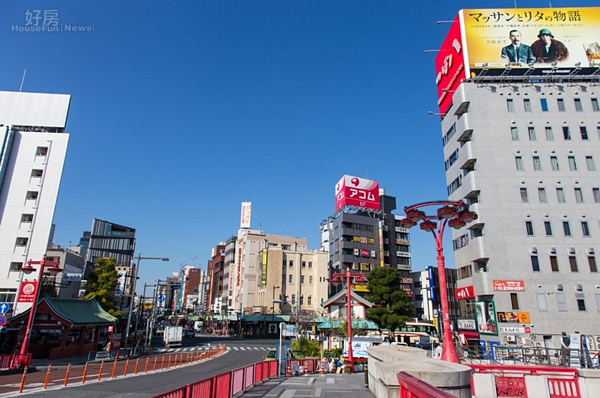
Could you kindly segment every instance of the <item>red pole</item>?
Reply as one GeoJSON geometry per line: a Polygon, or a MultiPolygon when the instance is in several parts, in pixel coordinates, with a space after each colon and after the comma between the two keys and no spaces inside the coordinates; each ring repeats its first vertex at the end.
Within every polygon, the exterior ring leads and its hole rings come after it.
{"type": "Polygon", "coordinates": [[[349,268],[346,271],[346,283],[347,295],[348,317],[348,358],[350,365],[350,373],[353,373],[353,361],[352,338],[352,310],[351,293],[350,280],[351,276],[349,268]]]}
{"type": "Polygon", "coordinates": [[[41,279],[42,279],[45,260],[45,256],[44,259],[40,263],[40,268],[37,280],[37,285],[36,290],[34,295],[34,299],[31,307],[24,339],[22,343],[19,358],[19,366],[22,367],[30,365],[29,357],[27,355],[31,331],[32,329],[35,316],[35,313],[37,309],[37,304],[38,296],[41,285],[41,279]]]}
{"type": "Polygon", "coordinates": [[[448,300],[445,266],[445,260],[443,252],[443,246],[442,242],[445,223],[444,222],[436,238],[437,254],[437,259],[439,279],[440,296],[443,320],[443,335],[444,339],[442,349],[441,359],[449,362],[460,363],[454,344],[452,336],[448,300]]]}

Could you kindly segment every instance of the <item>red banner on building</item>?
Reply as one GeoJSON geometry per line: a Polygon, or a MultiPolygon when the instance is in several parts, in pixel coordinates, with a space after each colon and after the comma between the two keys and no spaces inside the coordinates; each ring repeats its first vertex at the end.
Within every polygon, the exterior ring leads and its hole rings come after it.
{"type": "Polygon", "coordinates": [[[473,286],[468,286],[464,287],[455,289],[455,299],[458,300],[464,299],[473,298],[475,297],[474,290],[473,286]]]}
{"type": "Polygon", "coordinates": [[[23,281],[21,283],[20,292],[18,300],[19,303],[33,303],[35,299],[36,294],[38,285],[38,282],[34,281],[34,282],[23,281]]]}

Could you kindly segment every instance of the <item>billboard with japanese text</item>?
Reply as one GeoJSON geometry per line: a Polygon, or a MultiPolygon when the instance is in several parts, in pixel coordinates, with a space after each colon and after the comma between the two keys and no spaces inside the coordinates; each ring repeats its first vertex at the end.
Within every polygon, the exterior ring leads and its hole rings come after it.
{"type": "Polygon", "coordinates": [[[436,81],[440,113],[445,114],[452,103],[453,93],[464,79],[474,78],[478,76],[523,76],[526,72],[529,78],[542,79],[550,76],[589,75],[595,73],[600,65],[600,7],[566,7],[562,8],[469,9],[460,10],[439,50],[435,63],[436,69],[436,81]]]}
{"type": "Polygon", "coordinates": [[[242,202],[241,217],[240,224],[240,228],[250,228],[251,218],[251,202],[242,202]]]}
{"type": "Polygon", "coordinates": [[[336,185],[335,190],[335,207],[336,211],[348,205],[353,206],[377,210],[380,210],[379,191],[379,182],[347,175],[344,175],[336,185]]]}

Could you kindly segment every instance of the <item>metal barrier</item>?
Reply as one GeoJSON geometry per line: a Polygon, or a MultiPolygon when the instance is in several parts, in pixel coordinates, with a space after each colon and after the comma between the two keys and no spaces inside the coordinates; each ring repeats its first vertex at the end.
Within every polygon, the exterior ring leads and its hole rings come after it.
{"type": "Polygon", "coordinates": [[[397,377],[399,384],[399,398],[455,398],[455,396],[434,387],[404,372],[397,373],[397,377]]]}
{"type": "Polygon", "coordinates": [[[278,361],[265,361],[246,366],[223,373],[192,383],[180,387],[152,397],[155,398],[230,398],[235,395],[245,392],[251,387],[256,384],[277,375],[278,361]]]}
{"type": "Polygon", "coordinates": [[[31,364],[32,358],[32,353],[26,354],[0,354],[0,369],[15,369],[19,368],[20,364],[23,363],[31,364]]]}
{"type": "MultiPolygon", "coordinates": [[[[472,364],[466,364],[473,369],[473,373],[489,373],[493,374],[496,382],[496,389],[498,396],[527,397],[527,393],[524,376],[546,376],[551,398],[564,398],[562,397],[576,398],[581,397],[578,380],[579,376],[578,369],[568,368],[561,368],[545,366],[478,365],[472,364]],[[512,395],[503,395],[509,391],[512,395]]],[[[476,391],[472,391],[473,395],[476,395],[476,391]]]]}

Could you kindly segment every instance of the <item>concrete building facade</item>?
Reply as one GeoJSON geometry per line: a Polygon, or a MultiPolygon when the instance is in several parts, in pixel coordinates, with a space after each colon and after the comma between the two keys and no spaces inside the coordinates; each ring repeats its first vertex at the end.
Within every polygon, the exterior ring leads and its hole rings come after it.
{"type": "Polygon", "coordinates": [[[16,92],[0,92],[0,138],[2,142],[0,157],[0,274],[0,300],[12,304],[12,310],[9,315],[19,313],[29,308],[30,304],[17,304],[18,289],[23,276],[20,270],[29,260],[41,261],[51,243],[52,237],[52,225],[67,148],[69,137],[65,130],[71,95],[47,94],[16,92]]]}
{"type": "Polygon", "coordinates": [[[465,289],[467,300],[472,304],[484,302],[491,314],[478,317],[477,323],[493,322],[492,328],[482,338],[503,342],[527,342],[554,339],[561,331],[600,335],[600,277],[596,260],[600,243],[600,177],[598,170],[600,159],[600,88],[597,80],[584,78],[544,79],[513,78],[509,81],[484,77],[462,82],[453,94],[453,103],[441,120],[449,200],[465,200],[480,218],[467,227],[452,232],[455,265],[458,270],[458,287],[465,289]],[[506,313],[519,315],[519,322],[506,322],[506,313]]]}

